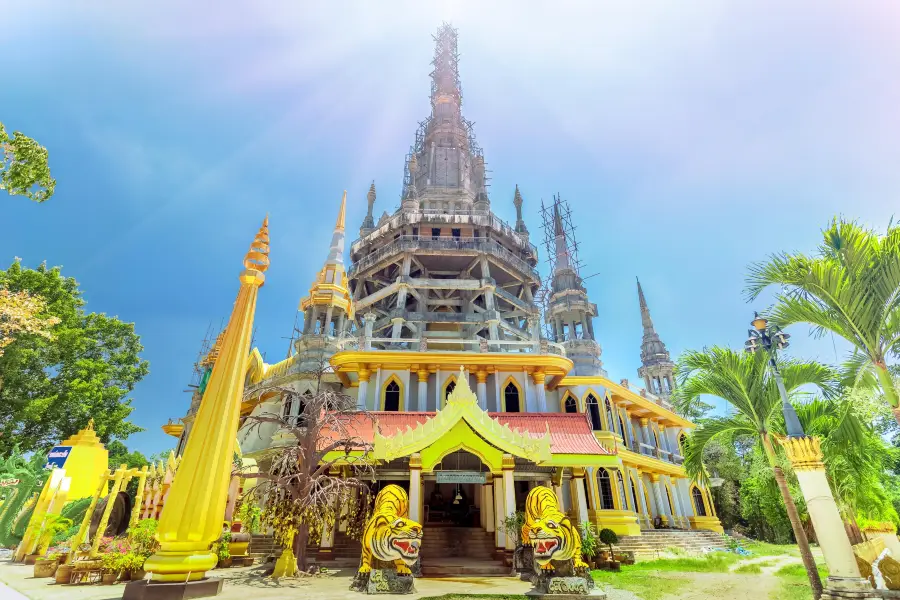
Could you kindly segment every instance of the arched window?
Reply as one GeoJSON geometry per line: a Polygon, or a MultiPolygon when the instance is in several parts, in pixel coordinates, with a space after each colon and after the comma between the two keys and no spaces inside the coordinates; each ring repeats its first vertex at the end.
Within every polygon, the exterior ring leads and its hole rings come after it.
{"type": "Polygon", "coordinates": [[[290,394],[285,396],[283,402],[282,417],[290,426],[294,426],[294,419],[292,413],[294,402],[295,395],[290,394]]]}
{"type": "Polygon", "coordinates": [[[390,380],[385,388],[384,397],[384,402],[383,411],[400,411],[400,406],[401,392],[399,384],[396,381],[390,380]]]}
{"type": "Polygon", "coordinates": [[[628,510],[628,504],[626,498],[626,491],[623,476],[621,471],[616,471],[617,480],[620,499],[620,506],[621,510],[628,510]]]}
{"type": "Polygon", "coordinates": [[[683,455],[684,453],[685,446],[687,439],[687,437],[685,433],[681,433],[681,434],[678,439],[679,439],[679,449],[681,454],[683,455]]]}
{"type": "Polygon", "coordinates": [[[634,509],[635,512],[639,513],[641,512],[640,508],[640,504],[638,500],[638,496],[635,481],[633,477],[629,477],[632,497],[634,509]]]}
{"type": "Polygon", "coordinates": [[[692,497],[695,510],[697,516],[703,517],[707,516],[706,512],[706,508],[704,502],[702,493],[697,486],[692,487],[692,497]]]}
{"type": "Polygon", "coordinates": [[[607,420],[609,419],[613,419],[613,415],[614,413],[608,397],[606,399],[605,397],[606,416],[604,416],[604,421],[607,425],[608,430],[614,431],[615,427],[614,424],[614,420],[607,420]]]}
{"type": "Polygon", "coordinates": [[[564,406],[564,413],[577,413],[577,404],[575,398],[569,396],[565,399],[564,406]]]}
{"type": "Polygon", "coordinates": [[[518,387],[511,381],[509,381],[504,389],[504,403],[506,412],[515,413],[520,412],[520,400],[518,387]]]}
{"type": "Polygon", "coordinates": [[[592,428],[595,432],[603,429],[602,424],[602,419],[598,402],[596,398],[593,394],[588,394],[586,402],[587,408],[592,428]]]}
{"type": "Polygon", "coordinates": [[[454,390],[456,386],[456,380],[448,382],[448,383],[445,387],[444,401],[446,402],[449,397],[449,396],[454,390]]]}
{"type": "Polygon", "coordinates": [[[620,414],[618,417],[620,431],[623,442],[624,445],[628,446],[628,439],[624,422],[624,421],[620,414]]]}
{"type": "Polygon", "coordinates": [[[607,469],[599,468],[597,478],[599,487],[600,497],[601,509],[610,510],[614,509],[614,501],[611,481],[607,469]]]}

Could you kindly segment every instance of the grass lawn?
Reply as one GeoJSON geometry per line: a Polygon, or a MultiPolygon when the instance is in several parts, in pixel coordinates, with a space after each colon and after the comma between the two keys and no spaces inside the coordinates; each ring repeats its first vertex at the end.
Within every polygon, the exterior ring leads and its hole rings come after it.
{"type": "Polygon", "coordinates": [[[668,595],[674,595],[691,584],[691,578],[680,576],[680,573],[721,573],[728,572],[730,566],[743,558],[732,553],[717,552],[700,557],[680,557],[638,562],[634,565],[623,565],[620,572],[592,571],[593,579],[599,584],[605,584],[637,594],[644,600],[658,600],[668,595]]]}
{"type": "MultiPolygon", "coordinates": [[[[812,600],[812,592],[804,565],[790,565],[781,568],[774,574],[781,579],[781,591],[778,597],[781,600],[812,600]]],[[[824,582],[828,575],[827,569],[823,566],[819,566],[819,570],[820,576],[824,582]]]]}

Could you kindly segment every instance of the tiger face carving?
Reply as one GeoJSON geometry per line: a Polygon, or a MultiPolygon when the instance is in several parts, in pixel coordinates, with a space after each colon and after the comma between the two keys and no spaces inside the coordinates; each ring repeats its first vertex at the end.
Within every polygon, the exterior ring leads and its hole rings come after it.
{"type": "Polygon", "coordinates": [[[532,546],[534,558],[543,570],[553,570],[551,560],[562,561],[572,559],[575,568],[586,568],[587,564],[581,558],[581,539],[577,528],[573,527],[568,517],[560,509],[556,495],[551,489],[540,486],[531,490],[526,498],[525,513],[526,521],[522,528],[522,543],[532,546]]]}
{"type": "Polygon", "coordinates": [[[377,560],[394,563],[397,574],[406,575],[411,573],[409,567],[417,561],[423,532],[420,524],[408,518],[409,501],[406,491],[397,485],[388,485],[381,490],[376,497],[373,512],[363,532],[362,547],[362,558],[359,573],[370,573],[373,557],[377,560]]]}

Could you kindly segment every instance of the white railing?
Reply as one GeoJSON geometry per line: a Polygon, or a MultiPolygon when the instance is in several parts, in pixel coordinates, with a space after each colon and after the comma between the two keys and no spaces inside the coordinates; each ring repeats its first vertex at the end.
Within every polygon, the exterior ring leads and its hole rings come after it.
{"type": "MultiPolygon", "coordinates": [[[[424,338],[427,347],[458,346],[472,349],[456,350],[442,350],[449,352],[476,352],[527,353],[540,354],[542,343],[546,345],[547,353],[566,357],[566,350],[561,344],[547,341],[540,342],[513,340],[496,340],[445,338],[424,338]]],[[[373,351],[400,351],[407,350],[418,351],[423,338],[359,337],[357,338],[343,338],[336,341],[341,350],[352,349],[365,349],[373,351]],[[386,346],[381,348],[372,345],[381,345],[386,346]]]]}

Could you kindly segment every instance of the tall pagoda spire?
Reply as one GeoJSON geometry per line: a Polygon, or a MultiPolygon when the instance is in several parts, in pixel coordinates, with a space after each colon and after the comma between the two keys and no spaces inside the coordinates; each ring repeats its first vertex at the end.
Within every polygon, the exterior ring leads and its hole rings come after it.
{"type": "Polygon", "coordinates": [[[435,45],[431,76],[431,115],[420,124],[410,155],[405,163],[403,188],[401,194],[401,207],[404,212],[416,211],[421,208],[459,211],[470,209],[485,211],[490,209],[487,187],[487,174],[481,149],[475,141],[471,123],[464,118],[461,111],[462,97],[459,72],[458,33],[450,24],[443,23],[433,37],[435,45]]]}
{"type": "Polygon", "coordinates": [[[667,400],[673,391],[674,371],[674,364],[671,360],[669,352],[656,331],[650,313],[640,281],[636,277],[643,332],[641,348],[641,359],[642,365],[638,372],[639,376],[643,378],[646,386],[651,392],[667,400]]]}
{"type": "Polygon", "coordinates": [[[373,210],[376,197],[376,192],[375,183],[373,179],[367,194],[367,213],[361,226],[361,233],[365,230],[374,228],[375,224],[374,223],[373,210]]]}
{"type": "Polygon", "coordinates": [[[326,264],[343,264],[343,258],[345,235],[345,222],[346,200],[347,193],[345,189],[341,202],[338,216],[336,222],[330,246],[329,254],[326,260],[326,264]]]}
{"type": "Polygon", "coordinates": [[[513,203],[515,207],[517,216],[515,227],[515,231],[523,234],[527,234],[528,230],[524,222],[522,214],[523,199],[520,192],[517,183],[515,189],[513,203]]]}

